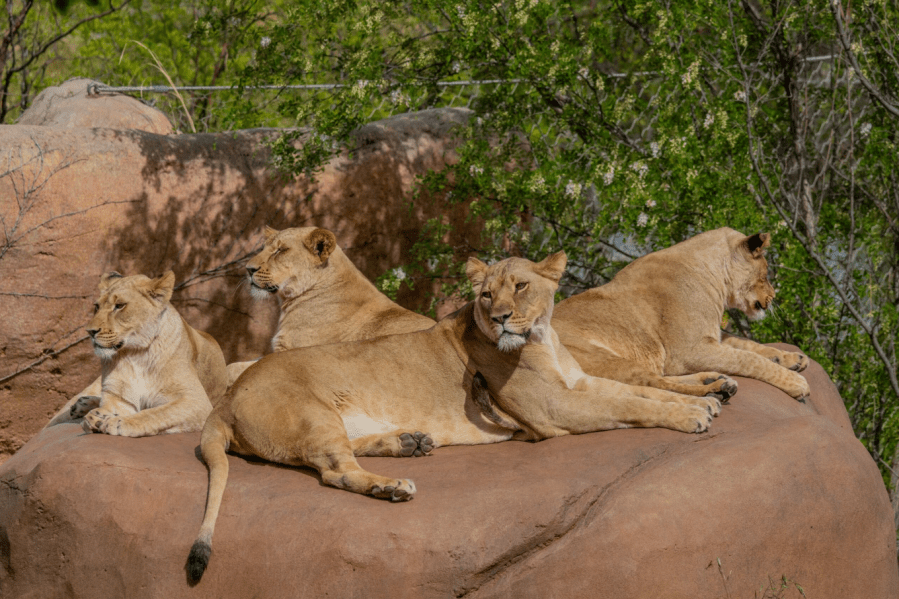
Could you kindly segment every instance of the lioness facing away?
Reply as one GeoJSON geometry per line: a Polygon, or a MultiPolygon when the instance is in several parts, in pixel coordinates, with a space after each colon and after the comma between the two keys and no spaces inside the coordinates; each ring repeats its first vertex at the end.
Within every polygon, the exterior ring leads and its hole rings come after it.
{"type": "Polygon", "coordinates": [[[763,253],[771,241],[767,232],[748,236],[727,227],[700,234],[673,246],[638,258],[619,272],[608,284],[566,299],[556,306],[553,323],[562,342],[588,374],[637,385],[644,385],[697,396],[716,393],[726,400],[736,392],[737,384],[725,374],[760,379],[802,401],[811,391],[805,378],[796,373],[807,367],[809,358],[802,354],[778,350],[722,332],[720,326],[725,308],[741,309],[752,321],[763,318],[776,293],[768,280],[768,267],[763,253]]]}
{"type": "MultiPolygon", "coordinates": [[[[272,340],[272,348],[275,352],[302,347],[357,340],[427,329],[435,324],[432,319],[403,308],[381,293],[352,263],[337,244],[335,235],[329,230],[313,227],[291,228],[280,231],[265,227],[265,247],[247,263],[251,293],[262,300],[276,295],[280,302],[280,313],[277,331],[272,340]]],[[[228,364],[230,386],[254,361],[228,364]]]]}
{"type": "Polygon", "coordinates": [[[444,445],[493,443],[510,439],[539,440],[557,436],[626,427],[664,427],[692,433],[705,431],[721,406],[716,399],[680,395],[656,389],[635,387],[587,376],[561,344],[551,325],[554,293],[567,261],[561,251],[538,263],[514,257],[489,266],[472,257],[466,267],[477,299],[427,330],[362,341],[283,351],[266,356],[242,374],[207,420],[201,439],[202,455],[209,468],[209,489],[204,520],[187,562],[189,579],[198,581],[208,564],[214,527],[228,477],[227,451],[318,470],[325,485],[399,502],[414,498],[415,488],[413,481],[382,476],[363,470],[354,456],[400,456],[423,453],[444,445]],[[471,396],[472,376],[478,371],[485,378],[503,418],[503,427],[484,418],[471,396]]]}
{"type": "Polygon", "coordinates": [[[95,314],[88,326],[95,353],[101,358],[102,374],[99,380],[99,397],[82,397],[71,408],[84,416],[83,426],[86,431],[133,437],[200,430],[215,401],[225,392],[227,380],[224,358],[218,344],[212,337],[189,326],[170,303],[175,280],[173,272],[169,271],[160,278],[152,279],[142,275],[126,276],[113,272],[102,275],[99,286],[100,295],[95,305],[95,314]]]}

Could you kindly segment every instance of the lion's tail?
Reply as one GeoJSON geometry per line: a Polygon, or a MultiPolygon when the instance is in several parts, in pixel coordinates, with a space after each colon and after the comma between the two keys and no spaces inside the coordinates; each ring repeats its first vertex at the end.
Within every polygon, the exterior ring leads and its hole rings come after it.
{"type": "Polygon", "coordinates": [[[211,552],[211,541],[228,476],[228,462],[226,452],[233,436],[233,428],[221,419],[217,411],[213,411],[205,423],[201,439],[201,449],[203,458],[209,468],[209,486],[205,514],[198,536],[191,549],[186,566],[188,579],[191,584],[199,582],[208,564],[211,552]]]}

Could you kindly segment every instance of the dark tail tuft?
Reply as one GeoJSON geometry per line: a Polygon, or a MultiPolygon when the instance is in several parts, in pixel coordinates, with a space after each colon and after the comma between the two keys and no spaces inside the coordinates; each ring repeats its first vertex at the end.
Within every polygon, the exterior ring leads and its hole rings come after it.
{"type": "Polygon", "coordinates": [[[208,565],[211,552],[211,546],[207,543],[198,540],[193,545],[189,554],[186,566],[187,574],[189,583],[194,584],[198,583],[202,577],[208,565]]]}

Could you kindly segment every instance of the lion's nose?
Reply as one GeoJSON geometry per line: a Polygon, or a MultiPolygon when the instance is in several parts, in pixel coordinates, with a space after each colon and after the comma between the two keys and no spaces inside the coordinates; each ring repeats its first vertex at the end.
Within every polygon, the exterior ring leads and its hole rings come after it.
{"type": "Polygon", "coordinates": [[[94,338],[99,331],[99,329],[95,329],[89,328],[88,327],[87,332],[91,338],[94,338]]]}
{"type": "Polygon", "coordinates": [[[258,268],[247,264],[246,268],[248,272],[249,275],[251,276],[260,269],[258,268]]]}
{"type": "Polygon", "coordinates": [[[508,313],[503,315],[490,317],[492,320],[498,324],[504,324],[512,314],[511,312],[508,313]]]}

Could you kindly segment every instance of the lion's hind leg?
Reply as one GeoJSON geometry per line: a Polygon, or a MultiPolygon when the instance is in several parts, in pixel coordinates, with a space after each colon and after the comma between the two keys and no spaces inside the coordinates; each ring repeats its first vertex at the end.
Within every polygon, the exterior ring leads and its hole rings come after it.
{"type": "Polygon", "coordinates": [[[416,489],[414,483],[407,479],[394,479],[374,474],[363,469],[358,463],[352,453],[347,439],[347,447],[342,451],[336,452],[331,449],[330,453],[317,456],[308,463],[320,472],[322,480],[325,484],[356,493],[370,495],[379,498],[388,499],[394,502],[413,500],[416,489]]]}
{"type": "Polygon", "coordinates": [[[368,435],[351,439],[354,456],[406,457],[419,457],[429,455],[437,445],[429,434],[418,431],[413,432],[397,430],[386,433],[380,433],[368,435]]]}
{"type": "Polygon", "coordinates": [[[278,456],[261,454],[264,458],[292,465],[313,467],[319,472],[325,484],[349,491],[391,500],[396,502],[411,500],[416,490],[413,482],[409,480],[384,477],[364,470],[356,460],[353,444],[347,434],[343,419],[335,409],[309,402],[304,405],[302,417],[295,425],[270,438],[268,442],[278,446],[278,456]]]}

